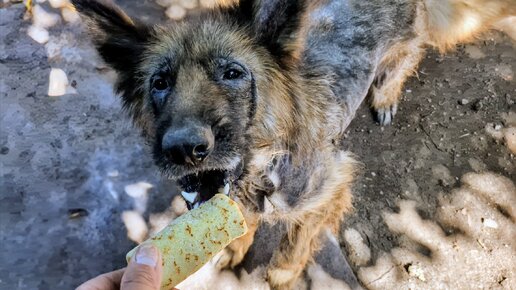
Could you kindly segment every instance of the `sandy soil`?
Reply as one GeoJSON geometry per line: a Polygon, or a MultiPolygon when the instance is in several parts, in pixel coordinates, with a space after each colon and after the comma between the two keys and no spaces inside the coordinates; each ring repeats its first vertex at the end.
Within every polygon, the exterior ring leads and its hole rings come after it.
{"type": "MultiPolygon", "coordinates": [[[[367,106],[363,105],[349,129],[344,146],[357,155],[365,167],[355,187],[354,212],[348,216],[339,241],[360,281],[369,289],[436,288],[468,289],[472,287],[514,289],[516,270],[515,195],[516,168],[514,153],[508,150],[506,137],[516,125],[515,43],[501,33],[490,33],[474,44],[459,46],[457,50],[443,56],[431,51],[418,69],[418,77],[411,78],[405,87],[404,99],[392,127],[379,127],[373,120],[367,106]],[[478,273],[475,268],[492,269],[478,273]]],[[[60,22],[49,29],[51,39],[46,45],[38,44],[26,35],[31,20],[25,20],[23,4],[15,4],[0,9],[0,262],[0,289],[70,289],[91,276],[125,265],[123,256],[135,244],[128,239],[121,217],[123,211],[136,209],[144,203],[143,217],[148,220],[151,214],[166,211],[175,192],[173,184],[161,179],[153,165],[147,147],[129,122],[112,91],[113,73],[102,64],[79,25],[60,22]],[[77,93],[52,98],[47,95],[50,68],[63,68],[77,93]],[[151,184],[147,201],[126,195],[126,186],[141,181],[151,184]]],[[[123,1],[129,11],[144,11],[150,21],[164,20],[163,10],[150,1],[123,1]]]]}

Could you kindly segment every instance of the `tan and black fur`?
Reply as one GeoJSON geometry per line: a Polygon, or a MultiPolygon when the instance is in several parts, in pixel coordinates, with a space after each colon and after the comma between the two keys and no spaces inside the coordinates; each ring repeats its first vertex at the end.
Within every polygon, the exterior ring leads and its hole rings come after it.
{"type": "Polygon", "coordinates": [[[74,5],[85,16],[100,54],[119,74],[117,88],[126,107],[154,147],[154,157],[164,174],[174,179],[205,170],[226,170],[237,172],[232,197],[240,202],[250,225],[250,232],[227,248],[218,263],[221,268],[239,264],[252,243],[255,230],[261,220],[286,223],[288,230],[267,269],[269,284],[278,289],[291,289],[318,246],[317,237],[324,228],[338,229],[342,216],[351,209],[351,186],[357,165],[350,154],[341,150],[339,142],[356,109],[368,94],[382,124],[390,123],[395,113],[401,89],[406,78],[413,74],[427,46],[434,46],[444,51],[460,41],[467,40],[504,17],[515,13],[515,3],[511,0],[393,0],[387,1],[337,0],[299,1],[287,0],[241,0],[239,4],[229,5],[165,26],[148,26],[134,22],[114,5],[106,1],[73,0],[74,5]],[[195,128],[211,140],[210,155],[200,163],[175,164],[163,151],[162,141],[167,132],[179,131],[186,127],[195,128]],[[156,77],[161,78],[160,89],[158,94],[154,85],[156,77]],[[237,69],[238,74],[227,77],[228,71],[237,69]]]}

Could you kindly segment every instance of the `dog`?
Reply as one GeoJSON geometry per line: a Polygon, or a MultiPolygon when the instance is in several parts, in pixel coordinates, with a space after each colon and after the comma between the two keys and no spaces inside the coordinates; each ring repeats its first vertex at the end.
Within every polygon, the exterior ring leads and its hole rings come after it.
{"type": "Polygon", "coordinates": [[[396,112],[403,83],[415,71],[427,47],[434,47],[444,52],[460,42],[468,41],[498,21],[516,13],[516,3],[512,0],[271,0],[241,0],[237,3],[227,2],[214,9],[190,16],[180,22],[163,25],[147,25],[132,19],[113,3],[106,1],[71,0],[86,22],[100,56],[119,74],[116,88],[126,109],[152,145],[154,160],[165,176],[177,181],[189,208],[195,208],[221,191],[239,202],[249,226],[249,233],[229,245],[216,264],[221,268],[239,265],[252,243],[257,226],[263,221],[284,223],[288,230],[268,265],[267,279],[273,289],[291,289],[317,249],[319,232],[328,228],[337,231],[344,214],[351,209],[351,187],[359,165],[351,153],[342,150],[340,140],[357,108],[368,95],[380,125],[390,124],[396,112]]]}

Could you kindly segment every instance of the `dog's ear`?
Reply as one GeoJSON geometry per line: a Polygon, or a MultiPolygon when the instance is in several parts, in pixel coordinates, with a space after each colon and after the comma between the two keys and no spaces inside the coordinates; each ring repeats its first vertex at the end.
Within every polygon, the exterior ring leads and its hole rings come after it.
{"type": "Polygon", "coordinates": [[[95,44],[104,61],[118,71],[125,71],[132,68],[131,67],[141,54],[150,36],[149,28],[143,25],[138,25],[117,6],[109,0],[71,0],[75,7],[83,17],[93,38],[95,44]]]}
{"type": "Polygon", "coordinates": [[[137,69],[146,45],[149,41],[151,37],[151,28],[147,26],[135,22],[110,0],[72,0],[73,4],[80,14],[85,22],[90,33],[93,41],[100,55],[107,64],[116,70],[118,74],[117,91],[122,95],[125,105],[133,106],[134,99],[138,97],[137,73],[137,69]]]}
{"type": "Polygon", "coordinates": [[[240,0],[235,12],[240,22],[249,22],[256,37],[260,43],[267,47],[272,54],[280,59],[285,59],[297,58],[300,51],[303,38],[303,29],[306,15],[308,0],[240,0]]]}

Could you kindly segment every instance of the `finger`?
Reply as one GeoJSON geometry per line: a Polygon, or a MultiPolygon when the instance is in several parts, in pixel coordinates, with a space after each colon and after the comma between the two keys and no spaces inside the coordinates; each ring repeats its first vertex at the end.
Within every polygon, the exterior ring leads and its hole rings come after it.
{"type": "Polygon", "coordinates": [[[139,247],[134,257],[129,264],[121,282],[121,290],[160,290],[162,271],[162,263],[159,251],[154,246],[150,245],[143,245],[139,247]]]}
{"type": "Polygon", "coordinates": [[[118,270],[109,273],[103,274],[91,279],[77,287],[76,290],[119,290],[122,277],[124,273],[125,269],[126,268],[118,270]]]}

